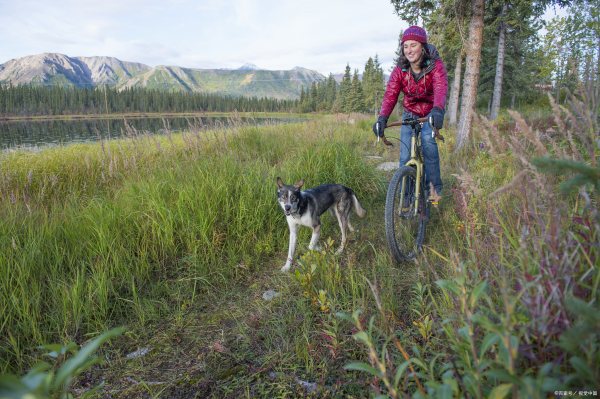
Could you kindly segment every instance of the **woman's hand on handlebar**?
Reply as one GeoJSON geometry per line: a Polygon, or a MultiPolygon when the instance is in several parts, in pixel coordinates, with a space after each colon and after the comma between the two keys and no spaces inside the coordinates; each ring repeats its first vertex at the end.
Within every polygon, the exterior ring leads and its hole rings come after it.
{"type": "Polygon", "coordinates": [[[380,115],[382,116],[379,116],[376,122],[373,126],[373,130],[374,134],[378,137],[383,137],[384,135],[384,131],[387,125],[387,122],[388,118],[384,116],[380,115]]]}
{"type": "Polygon", "coordinates": [[[394,145],[389,141],[387,139],[384,134],[384,131],[387,126],[387,122],[388,118],[384,116],[379,116],[377,121],[373,126],[373,131],[376,136],[378,141],[381,138],[385,145],[392,146],[394,145]]]}

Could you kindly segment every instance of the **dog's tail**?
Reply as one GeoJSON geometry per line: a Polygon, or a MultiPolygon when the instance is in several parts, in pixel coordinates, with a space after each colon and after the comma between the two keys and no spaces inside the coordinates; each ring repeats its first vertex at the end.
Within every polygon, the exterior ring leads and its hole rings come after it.
{"type": "Polygon", "coordinates": [[[352,194],[352,198],[354,206],[354,209],[357,215],[361,218],[363,218],[366,214],[366,210],[362,207],[355,194],[353,192],[352,194]]]}

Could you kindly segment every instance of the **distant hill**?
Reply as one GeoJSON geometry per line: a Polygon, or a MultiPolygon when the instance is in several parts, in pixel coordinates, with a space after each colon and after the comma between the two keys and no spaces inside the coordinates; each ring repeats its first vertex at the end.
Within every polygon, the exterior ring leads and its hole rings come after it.
{"type": "Polygon", "coordinates": [[[45,53],[11,60],[0,65],[0,83],[54,85],[85,87],[92,87],[105,84],[118,89],[137,87],[194,92],[218,93],[229,95],[268,97],[282,99],[294,99],[299,97],[302,86],[309,87],[313,82],[324,80],[324,76],[315,71],[300,67],[296,67],[291,70],[282,70],[276,71],[260,69],[251,63],[234,70],[222,69],[198,69],[175,66],[160,66],[152,67],[139,63],[122,61],[113,57],[72,57],[56,53],[45,53]]]}

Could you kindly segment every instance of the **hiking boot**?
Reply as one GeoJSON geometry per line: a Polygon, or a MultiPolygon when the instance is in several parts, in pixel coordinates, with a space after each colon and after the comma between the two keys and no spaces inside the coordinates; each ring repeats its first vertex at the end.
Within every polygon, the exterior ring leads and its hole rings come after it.
{"type": "Polygon", "coordinates": [[[441,199],[442,199],[441,195],[438,194],[436,190],[430,182],[430,186],[428,192],[428,196],[427,201],[432,205],[437,208],[441,199]]]}
{"type": "Polygon", "coordinates": [[[412,212],[411,214],[412,208],[409,206],[405,207],[403,207],[401,208],[399,216],[404,219],[408,219],[412,216],[412,212]]]}

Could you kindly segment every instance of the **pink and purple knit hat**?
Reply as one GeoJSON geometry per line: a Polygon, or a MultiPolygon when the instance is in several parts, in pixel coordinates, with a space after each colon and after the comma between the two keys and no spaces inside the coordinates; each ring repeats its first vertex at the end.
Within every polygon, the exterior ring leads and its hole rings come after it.
{"type": "Polygon", "coordinates": [[[425,44],[427,43],[427,36],[426,31],[422,28],[418,26],[411,26],[406,29],[403,33],[401,42],[403,43],[408,40],[413,40],[425,44]]]}

